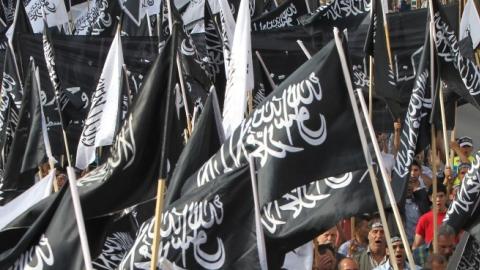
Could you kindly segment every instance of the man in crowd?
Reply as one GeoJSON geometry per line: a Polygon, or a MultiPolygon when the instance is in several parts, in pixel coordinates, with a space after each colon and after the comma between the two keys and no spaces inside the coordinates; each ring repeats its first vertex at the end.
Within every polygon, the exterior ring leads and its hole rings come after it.
{"type": "Polygon", "coordinates": [[[317,245],[315,249],[314,250],[314,262],[312,268],[312,270],[335,270],[336,266],[336,263],[335,252],[331,244],[320,244],[322,245],[317,245]]]}
{"type": "Polygon", "coordinates": [[[436,269],[441,269],[442,264],[446,267],[447,262],[453,254],[455,248],[456,242],[456,236],[454,230],[450,226],[446,225],[439,226],[438,235],[438,254],[433,254],[433,246],[431,242],[429,245],[425,244],[420,246],[413,251],[414,261],[415,259],[416,264],[421,265],[427,268],[437,265],[436,269]],[[444,259],[440,261],[440,257],[444,259]]]}
{"type": "Polygon", "coordinates": [[[345,257],[344,255],[337,252],[336,253],[337,245],[336,247],[337,240],[339,233],[337,226],[333,226],[333,227],[323,233],[316,238],[316,241],[318,245],[320,245],[327,244],[332,246],[336,260],[339,261],[345,257]]]}
{"type": "MultiPolygon", "coordinates": [[[[415,249],[424,243],[428,244],[432,241],[433,237],[434,224],[433,221],[433,210],[428,211],[428,212],[421,216],[416,227],[416,232],[414,242],[411,248],[415,249]]],[[[447,208],[446,206],[447,200],[447,191],[445,186],[439,181],[437,188],[437,193],[436,198],[432,198],[433,187],[430,188],[428,194],[431,201],[436,204],[438,210],[437,217],[437,223],[439,226],[442,222],[445,216],[447,208]]]]}
{"type": "Polygon", "coordinates": [[[371,270],[388,262],[388,259],[386,255],[386,242],[384,233],[384,229],[382,223],[377,220],[372,220],[369,225],[370,229],[368,236],[368,249],[354,256],[354,258],[357,262],[360,270],[371,270]]]}
{"type": "Polygon", "coordinates": [[[359,270],[357,262],[354,259],[350,258],[343,258],[339,263],[337,269],[340,270],[359,270]]]}
{"type": "MultiPolygon", "coordinates": [[[[405,249],[402,242],[401,238],[397,236],[393,237],[392,237],[391,241],[394,252],[394,256],[395,262],[392,262],[390,259],[388,263],[379,266],[374,269],[377,270],[392,270],[394,269],[393,264],[396,264],[398,269],[401,270],[409,270],[411,269],[409,264],[406,259],[405,249]]],[[[416,266],[416,269],[420,269],[420,267],[416,266]]]]}
{"type": "Polygon", "coordinates": [[[427,190],[423,187],[421,185],[418,177],[413,177],[411,176],[408,183],[406,196],[405,207],[405,228],[407,236],[409,243],[413,243],[414,239],[416,227],[419,217],[429,211],[430,207],[427,190]]]}
{"type": "Polygon", "coordinates": [[[339,247],[338,252],[344,256],[353,257],[354,254],[359,253],[367,249],[368,243],[368,239],[369,227],[368,225],[369,221],[369,217],[365,215],[362,215],[355,217],[355,238],[345,242],[339,247]]]}
{"type": "Polygon", "coordinates": [[[448,261],[453,254],[455,249],[456,243],[456,236],[455,232],[452,227],[451,227],[447,225],[443,225],[439,228],[438,233],[438,251],[440,255],[441,255],[448,261]]]}
{"type": "Polygon", "coordinates": [[[459,138],[455,141],[450,142],[450,148],[455,151],[456,155],[453,159],[452,162],[452,168],[453,172],[457,172],[458,170],[458,166],[462,163],[466,163],[470,164],[474,161],[474,157],[472,156],[473,148],[473,141],[470,137],[466,136],[464,136],[459,138]]]}
{"type": "Polygon", "coordinates": [[[432,181],[431,176],[428,175],[425,171],[420,161],[416,159],[415,158],[412,162],[410,172],[410,177],[413,178],[418,179],[419,183],[420,183],[420,187],[427,188],[431,186],[432,181]]]}

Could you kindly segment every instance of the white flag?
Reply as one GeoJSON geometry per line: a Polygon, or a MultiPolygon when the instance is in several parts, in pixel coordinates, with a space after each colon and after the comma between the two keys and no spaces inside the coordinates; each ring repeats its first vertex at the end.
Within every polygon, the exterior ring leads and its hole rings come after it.
{"type": "Polygon", "coordinates": [[[17,217],[41,200],[49,196],[52,192],[53,183],[55,175],[55,168],[50,173],[34,185],[17,197],[5,205],[0,207],[0,230],[2,229],[17,217]]]}
{"type": "Polygon", "coordinates": [[[32,0],[27,3],[26,7],[26,12],[32,27],[33,33],[42,33],[44,25],[43,18],[43,10],[47,19],[47,23],[49,27],[58,26],[68,23],[68,14],[63,0],[51,0],[47,1],[41,0],[32,0]]]}
{"type": "Polygon", "coordinates": [[[222,34],[223,46],[224,56],[225,74],[229,75],[229,70],[231,54],[231,49],[234,37],[235,29],[235,21],[228,2],[227,0],[219,0],[220,14],[222,30],[222,34]]]}
{"type": "Polygon", "coordinates": [[[91,100],[91,107],[87,117],[85,123],[80,139],[77,151],[76,163],[76,167],[80,169],[84,169],[95,160],[95,148],[101,146],[111,145],[113,141],[116,127],[119,110],[119,101],[122,84],[122,66],[124,61],[119,30],[116,34],[109,51],[96,89],[91,100]]]}
{"type": "Polygon", "coordinates": [[[480,18],[473,0],[468,0],[465,6],[462,16],[460,24],[459,36],[459,40],[462,40],[469,35],[472,40],[473,50],[477,47],[480,41],[480,18]]]}
{"type": "Polygon", "coordinates": [[[246,100],[247,92],[252,90],[253,86],[253,78],[251,48],[250,15],[248,0],[242,0],[240,4],[235,31],[231,54],[231,59],[229,67],[229,72],[227,76],[227,83],[226,87],[223,114],[223,124],[225,135],[227,139],[233,132],[238,125],[243,121],[246,110],[246,100]]]}

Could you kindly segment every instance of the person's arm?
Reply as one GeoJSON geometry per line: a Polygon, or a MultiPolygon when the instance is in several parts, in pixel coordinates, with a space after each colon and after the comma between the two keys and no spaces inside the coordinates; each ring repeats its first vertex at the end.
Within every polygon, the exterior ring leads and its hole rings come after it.
{"type": "Polygon", "coordinates": [[[422,177],[423,182],[428,189],[432,184],[432,178],[422,172],[421,175],[421,179],[422,177]]]}
{"type": "Polygon", "coordinates": [[[455,151],[456,155],[458,155],[462,163],[471,163],[469,159],[468,160],[468,156],[464,155],[462,151],[461,152],[461,147],[459,145],[456,141],[451,141],[450,144],[450,148],[455,151]]]}
{"type": "Polygon", "coordinates": [[[412,249],[416,249],[417,248],[423,244],[424,240],[423,236],[422,236],[419,234],[415,234],[414,243],[413,241],[412,249]]]}
{"type": "Polygon", "coordinates": [[[400,147],[400,138],[401,126],[400,119],[396,119],[398,120],[394,122],[394,145],[393,154],[395,157],[398,152],[400,147]]]}
{"type": "Polygon", "coordinates": [[[414,241],[412,245],[412,249],[415,249],[423,244],[424,240],[425,230],[426,232],[424,225],[425,223],[424,218],[425,220],[425,215],[422,215],[419,219],[415,230],[415,234],[414,241]]]}

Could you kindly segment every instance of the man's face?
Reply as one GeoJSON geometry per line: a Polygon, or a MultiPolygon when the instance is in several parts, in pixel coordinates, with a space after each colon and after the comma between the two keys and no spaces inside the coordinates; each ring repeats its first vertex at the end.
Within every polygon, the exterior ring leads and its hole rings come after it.
{"type": "Polygon", "coordinates": [[[316,259],[316,265],[318,265],[319,266],[318,270],[331,270],[335,269],[336,264],[336,260],[335,256],[330,249],[326,249],[321,252],[319,252],[318,256],[314,259],[316,259]]]}
{"type": "Polygon", "coordinates": [[[472,152],[473,148],[474,147],[468,146],[464,146],[460,148],[462,153],[468,157],[472,152]]]}
{"type": "Polygon", "coordinates": [[[413,179],[414,178],[418,179],[421,173],[421,171],[420,167],[416,165],[413,165],[411,166],[410,175],[413,179]]]}
{"type": "Polygon", "coordinates": [[[400,242],[396,242],[392,244],[392,246],[394,251],[394,255],[396,262],[394,262],[398,265],[403,265],[403,264],[405,260],[405,250],[403,244],[400,242]]]}
{"type": "Polygon", "coordinates": [[[462,167],[458,173],[458,177],[459,179],[463,179],[466,173],[468,172],[469,168],[467,167],[462,167]]]}
{"type": "Polygon", "coordinates": [[[437,194],[435,202],[432,200],[432,196],[430,196],[430,201],[431,199],[432,203],[436,203],[438,210],[443,212],[444,211],[446,210],[446,206],[447,198],[446,194],[443,192],[437,192],[437,194]]]}
{"type": "Polygon", "coordinates": [[[338,269],[341,270],[359,270],[359,268],[355,260],[354,260],[350,258],[344,258],[346,259],[342,259],[340,263],[338,269]]]}
{"type": "Polygon", "coordinates": [[[372,252],[372,253],[377,254],[385,252],[385,248],[386,244],[385,239],[384,232],[383,228],[379,227],[381,228],[375,228],[371,229],[368,235],[369,245],[369,247],[372,252]]]}
{"type": "Polygon", "coordinates": [[[335,227],[333,227],[319,236],[317,238],[318,244],[330,244],[333,246],[335,246],[336,241],[338,233],[337,228],[335,227]]]}
{"type": "Polygon", "coordinates": [[[455,248],[455,239],[454,235],[447,236],[443,235],[440,235],[438,238],[438,248],[440,255],[442,255],[448,260],[453,253],[455,248]]]}
{"type": "Polygon", "coordinates": [[[369,232],[368,221],[366,220],[364,220],[360,222],[362,223],[358,229],[358,234],[361,239],[365,240],[365,242],[368,241],[368,236],[369,232]]]}

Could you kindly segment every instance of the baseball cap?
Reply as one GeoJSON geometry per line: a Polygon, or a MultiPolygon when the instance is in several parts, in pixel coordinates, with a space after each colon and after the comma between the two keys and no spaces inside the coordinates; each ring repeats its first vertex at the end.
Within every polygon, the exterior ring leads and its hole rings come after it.
{"type": "Polygon", "coordinates": [[[468,147],[473,147],[473,142],[472,138],[471,138],[467,136],[462,136],[464,137],[460,137],[457,141],[460,147],[465,147],[470,146],[468,147]]]}

